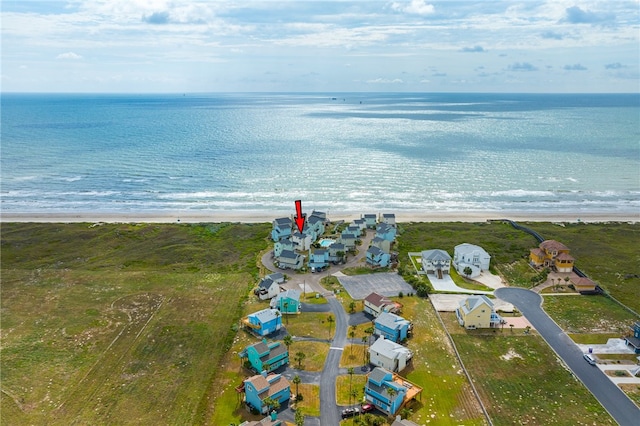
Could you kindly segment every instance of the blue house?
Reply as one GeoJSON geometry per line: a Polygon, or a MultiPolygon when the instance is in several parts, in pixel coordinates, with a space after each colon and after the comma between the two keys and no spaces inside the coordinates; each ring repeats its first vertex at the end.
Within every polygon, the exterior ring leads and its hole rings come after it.
{"type": "Polygon", "coordinates": [[[355,224],[351,224],[343,231],[350,234],[352,234],[357,238],[355,239],[359,239],[361,235],[361,230],[359,226],[355,224]]]}
{"type": "Polygon", "coordinates": [[[343,260],[347,250],[344,244],[340,242],[335,242],[328,248],[329,254],[328,260],[332,262],[340,262],[343,260]]]}
{"type": "Polygon", "coordinates": [[[292,269],[297,270],[303,267],[305,257],[291,250],[283,250],[280,254],[280,256],[276,258],[278,265],[281,269],[292,269]]]}
{"type": "Polygon", "coordinates": [[[278,342],[267,343],[267,339],[264,339],[260,342],[249,346],[238,355],[242,358],[247,358],[253,369],[259,373],[263,371],[270,372],[280,367],[289,363],[289,355],[286,346],[278,342]]]}
{"type": "Polygon", "coordinates": [[[276,297],[271,300],[270,305],[271,308],[276,309],[282,314],[295,314],[299,313],[300,309],[300,291],[293,289],[289,289],[285,291],[280,293],[276,297]]]}
{"type": "Polygon", "coordinates": [[[386,338],[385,339],[398,343],[409,337],[412,329],[412,325],[411,322],[398,315],[388,312],[381,312],[379,316],[375,319],[374,324],[375,333],[386,338]]]}
{"type": "Polygon", "coordinates": [[[293,223],[292,219],[287,217],[282,218],[278,218],[274,220],[272,224],[273,226],[271,235],[274,242],[280,241],[281,239],[290,237],[291,235],[293,223]]]}
{"type": "Polygon", "coordinates": [[[245,400],[248,405],[254,408],[263,414],[267,412],[269,408],[264,404],[264,400],[268,397],[282,404],[290,399],[290,384],[288,380],[280,374],[272,374],[268,375],[264,372],[251,377],[244,381],[245,400]]]}
{"type": "Polygon", "coordinates": [[[281,314],[278,310],[269,308],[250,314],[242,320],[243,324],[257,334],[261,336],[265,336],[279,330],[282,326],[281,314]]]}
{"type": "Polygon", "coordinates": [[[282,252],[285,250],[294,251],[295,249],[295,244],[291,241],[290,237],[288,238],[284,238],[279,241],[274,243],[274,248],[273,253],[276,258],[281,256],[282,252]]]}
{"type": "Polygon", "coordinates": [[[631,345],[634,349],[634,351],[636,354],[640,353],[640,322],[636,322],[631,328],[633,332],[633,336],[631,336],[625,337],[625,341],[627,345],[631,345]]]}
{"type": "Polygon", "coordinates": [[[329,258],[329,251],[326,249],[316,249],[310,253],[308,264],[308,266],[313,268],[320,269],[324,268],[328,266],[329,258]]]}
{"type": "Polygon", "coordinates": [[[388,241],[394,241],[396,236],[396,228],[392,226],[385,223],[381,223],[377,226],[376,231],[376,236],[388,241]]]}
{"type": "Polygon", "coordinates": [[[338,241],[343,244],[347,250],[355,250],[356,244],[356,239],[355,235],[347,232],[342,232],[342,233],[338,241]]]}
{"type": "Polygon", "coordinates": [[[363,218],[365,221],[367,229],[368,228],[374,229],[376,226],[377,222],[377,218],[376,214],[364,214],[363,218]]]}
{"type": "Polygon", "coordinates": [[[375,246],[370,246],[366,253],[366,263],[373,267],[385,267],[389,266],[390,262],[390,254],[383,251],[379,248],[375,246]]]}
{"type": "Polygon", "coordinates": [[[307,220],[308,228],[313,231],[314,236],[314,240],[318,238],[318,236],[322,235],[325,231],[324,219],[322,217],[315,215],[315,211],[307,220]]]}
{"type": "Polygon", "coordinates": [[[365,386],[365,399],[372,404],[378,409],[391,416],[395,415],[404,405],[413,399],[423,390],[420,387],[381,367],[376,367],[368,374],[365,386]],[[388,389],[393,389],[395,392],[393,396],[389,394],[388,389]]]}

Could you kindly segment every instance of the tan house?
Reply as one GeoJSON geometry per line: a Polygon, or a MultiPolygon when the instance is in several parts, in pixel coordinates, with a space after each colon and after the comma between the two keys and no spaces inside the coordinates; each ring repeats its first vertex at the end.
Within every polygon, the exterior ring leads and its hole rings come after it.
{"type": "Polygon", "coordinates": [[[368,295],[364,300],[364,312],[371,315],[376,318],[383,312],[398,313],[403,305],[393,301],[387,297],[374,292],[368,295]]]}
{"type": "Polygon", "coordinates": [[[483,295],[474,295],[460,302],[460,306],[456,310],[456,316],[460,325],[468,329],[485,328],[496,327],[504,321],[494,310],[494,306],[490,299],[483,295]]]}
{"type": "Polygon", "coordinates": [[[546,240],[539,244],[539,248],[534,248],[530,249],[530,262],[533,266],[540,267],[549,267],[561,273],[570,273],[573,269],[575,259],[569,254],[570,250],[563,244],[554,240],[546,240]]]}
{"type": "Polygon", "coordinates": [[[572,283],[576,291],[582,293],[584,292],[589,293],[596,292],[596,288],[597,284],[589,278],[585,277],[576,277],[571,279],[571,283],[572,283]]]}

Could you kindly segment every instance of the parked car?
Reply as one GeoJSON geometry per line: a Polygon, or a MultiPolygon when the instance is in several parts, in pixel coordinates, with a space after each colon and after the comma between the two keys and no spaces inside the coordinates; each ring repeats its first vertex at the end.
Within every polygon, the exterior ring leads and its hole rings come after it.
{"type": "Polygon", "coordinates": [[[341,415],[343,419],[347,418],[352,417],[360,413],[360,409],[356,407],[354,408],[347,408],[342,411],[341,415]]]}
{"type": "Polygon", "coordinates": [[[367,403],[363,404],[362,404],[360,408],[363,413],[367,413],[375,409],[374,408],[373,404],[367,403]]]}
{"type": "Polygon", "coordinates": [[[594,357],[591,355],[587,353],[588,354],[584,354],[583,357],[590,365],[596,365],[596,361],[594,357]]]}

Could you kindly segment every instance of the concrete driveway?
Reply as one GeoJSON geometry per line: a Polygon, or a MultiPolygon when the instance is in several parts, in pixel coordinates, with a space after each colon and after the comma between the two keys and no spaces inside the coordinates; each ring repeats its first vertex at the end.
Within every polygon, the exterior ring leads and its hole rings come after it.
{"type": "Polygon", "coordinates": [[[470,290],[459,287],[455,284],[452,278],[448,274],[443,274],[443,278],[439,278],[434,274],[426,274],[434,290],[439,291],[456,293],[477,294],[491,294],[494,292],[488,291],[484,291],[470,290]]]}
{"type": "Polygon", "coordinates": [[[496,296],[514,304],[532,324],[549,345],[571,370],[583,383],[610,414],[621,426],[637,426],[640,418],[640,409],[599,369],[587,363],[582,357],[583,353],[580,349],[541,308],[542,299],[540,295],[528,290],[519,288],[501,288],[496,291],[496,296]]]}
{"type": "MultiPolygon", "coordinates": [[[[431,294],[429,297],[436,310],[442,312],[453,312],[460,306],[460,302],[465,300],[469,295],[457,294],[431,294]]],[[[509,312],[513,312],[514,306],[510,303],[497,298],[492,300],[496,311],[509,312]]]]}

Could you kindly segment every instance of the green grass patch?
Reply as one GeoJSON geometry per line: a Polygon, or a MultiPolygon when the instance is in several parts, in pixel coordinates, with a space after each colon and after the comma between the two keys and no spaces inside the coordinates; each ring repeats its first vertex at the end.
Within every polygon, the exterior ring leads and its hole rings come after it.
{"type": "Polygon", "coordinates": [[[365,275],[369,274],[385,272],[389,272],[391,270],[387,267],[383,268],[377,268],[373,269],[369,267],[361,266],[363,267],[348,267],[341,270],[343,274],[351,276],[358,275],[365,275]]]}
{"type": "Polygon", "coordinates": [[[525,288],[531,288],[535,285],[531,280],[538,275],[538,272],[531,267],[526,259],[518,259],[513,262],[496,266],[496,268],[505,278],[510,285],[513,286],[525,288]]]}
{"type": "Polygon", "coordinates": [[[339,365],[342,368],[355,367],[359,367],[365,364],[365,356],[368,351],[368,345],[352,345],[348,344],[350,345],[346,345],[342,353],[339,365]]]}
{"type": "Polygon", "coordinates": [[[306,293],[306,295],[302,298],[301,302],[307,303],[310,304],[324,304],[328,303],[325,297],[321,296],[319,293],[313,292],[311,293],[306,293]]]}
{"type": "Polygon", "coordinates": [[[465,278],[460,276],[455,268],[452,267],[450,270],[450,276],[456,285],[462,288],[479,291],[494,291],[494,289],[474,281],[465,278]]]}
{"type": "Polygon", "coordinates": [[[353,374],[353,376],[348,375],[339,375],[336,380],[336,399],[338,405],[359,404],[362,400],[364,396],[364,388],[366,381],[366,376],[364,375],[353,374]],[[349,395],[350,390],[357,390],[357,394],[355,398],[354,397],[350,398],[349,395]]]}
{"type": "Polygon", "coordinates": [[[533,335],[525,336],[521,334],[499,333],[493,336],[464,334],[453,335],[457,347],[474,381],[494,424],[573,424],[577,418],[584,424],[616,424],[613,420],[588,390],[561,365],[553,352],[541,337],[533,335]]]}
{"type": "MultiPolygon", "coordinates": [[[[320,387],[317,385],[300,383],[298,388],[299,392],[303,396],[303,400],[294,404],[297,410],[301,411],[305,416],[320,416],[320,401],[319,397],[320,387]]],[[[295,391],[295,385],[292,384],[291,389],[292,395],[295,391]]]]}
{"type": "Polygon", "coordinates": [[[628,331],[630,325],[637,321],[636,317],[611,299],[604,296],[577,296],[573,297],[561,296],[544,296],[543,309],[558,323],[563,330],[569,333],[584,333],[588,334],[601,333],[618,333],[622,335],[628,331]]]}
{"type": "Polygon", "coordinates": [[[302,312],[301,314],[288,316],[288,323],[283,322],[289,334],[296,337],[310,337],[322,339],[329,339],[335,331],[335,323],[331,324],[327,321],[329,313],[302,312]]]}
{"type": "Polygon", "coordinates": [[[295,341],[290,348],[290,365],[296,368],[309,371],[322,371],[329,349],[329,344],[325,343],[310,341],[295,341]],[[303,352],[306,356],[300,365],[296,362],[294,358],[297,352],[303,352]]]}
{"type": "Polygon", "coordinates": [[[588,334],[584,334],[568,333],[568,336],[577,344],[606,344],[609,339],[614,338],[619,338],[622,336],[618,333],[610,333],[588,334]]]}

